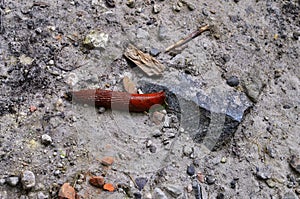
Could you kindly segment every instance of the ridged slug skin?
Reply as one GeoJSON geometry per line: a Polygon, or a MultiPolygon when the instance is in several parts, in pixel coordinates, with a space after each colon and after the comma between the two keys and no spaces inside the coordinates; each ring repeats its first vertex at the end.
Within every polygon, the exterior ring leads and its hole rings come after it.
{"type": "Polygon", "coordinates": [[[143,94],[132,94],[125,92],[120,92],[101,89],[88,89],[86,90],[74,91],[66,93],[66,98],[69,100],[73,100],[76,102],[92,105],[99,107],[105,107],[106,109],[121,110],[133,112],[141,112],[148,111],[153,105],[158,104],[164,104],[166,96],[164,91],[155,93],[143,94]]]}

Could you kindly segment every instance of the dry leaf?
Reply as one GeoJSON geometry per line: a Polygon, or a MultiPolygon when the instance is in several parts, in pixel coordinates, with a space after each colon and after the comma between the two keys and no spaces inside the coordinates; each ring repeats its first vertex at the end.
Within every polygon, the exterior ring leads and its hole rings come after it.
{"type": "Polygon", "coordinates": [[[124,55],[130,60],[133,62],[142,70],[149,76],[158,76],[162,74],[165,68],[166,67],[162,64],[156,59],[150,55],[148,54],[146,54],[139,50],[134,46],[130,44],[125,51],[124,55]]]}

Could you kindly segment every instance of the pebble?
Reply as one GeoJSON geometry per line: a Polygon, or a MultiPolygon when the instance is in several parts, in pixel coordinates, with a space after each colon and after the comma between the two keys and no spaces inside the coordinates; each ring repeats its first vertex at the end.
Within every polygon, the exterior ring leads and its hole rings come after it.
{"type": "Polygon", "coordinates": [[[154,57],[158,56],[160,53],[160,51],[159,50],[155,48],[151,48],[150,51],[150,55],[154,57]]]}
{"type": "Polygon", "coordinates": [[[104,177],[100,176],[93,176],[89,179],[89,183],[94,186],[97,187],[102,188],[105,182],[104,181],[104,177]]]}
{"type": "Polygon", "coordinates": [[[148,179],[144,177],[138,177],[140,178],[136,178],[135,181],[136,184],[139,191],[140,190],[141,191],[144,187],[148,181],[148,179]]]}
{"type": "Polygon", "coordinates": [[[5,184],[6,180],[3,178],[1,178],[0,181],[0,186],[3,186],[5,184]]]}
{"type": "Polygon", "coordinates": [[[152,144],[149,148],[150,152],[152,153],[156,153],[157,147],[153,145],[152,144]]]}
{"type": "Polygon", "coordinates": [[[193,164],[192,164],[188,166],[187,167],[187,174],[191,176],[193,176],[195,173],[195,168],[193,164]]]}
{"type": "Polygon", "coordinates": [[[58,194],[59,198],[75,199],[75,194],[76,196],[75,189],[68,183],[64,183],[61,187],[58,194]]]}
{"type": "Polygon", "coordinates": [[[42,144],[46,145],[46,146],[52,143],[52,139],[49,135],[45,134],[43,134],[41,138],[41,140],[42,144]]]}
{"type": "Polygon", "coordinates": [[[235,189],[236,188],[237,180],[233,179],[230,183],[230,187],[233,189],[235,189]]]}
{"type": "Polygon", "coordinates": [[[215,198],[218,199],[224,199],[225,197],[226,196],[222,193],[218,193],[217,197],[215,198]]]}
{"type": "Polygon", "coordinates": [[[134,195],[134,199],[142,199],[142,194],[138,192],[137,192],[132,195],[134,195]]]}
{"type": "Polygon", "coordinates": [[[98,112],[100,114],[104,113],[106,111],[105,107],[99,107],[98,112]]]}
{"type": "Polygon", "coordinates": [[[131,8],[134,8],[135,6],[135,0],[127,0],[126,5],[131,8]]]}
{"type": "Polygon", "coordinates": [[[300,36],[300,32],[293,32],[293,38],[296,40],[298,40],[300,36]]]}
{"type": "Polygon", "coordinates": [[[154,14],[158,14],[161,10],[161,8],[158,4],[154,4],[153,7],[153,12],[154,14]]]}
{"type": "Polygon", "coordinates": [[[271,173],[269,168],[268,167],[260,169],[259,170],[259,167],[257,172],[256,175],[259,179],[266,180],[270,178],[271,177],[271,173]]]}
{"type": "Polygon", "coordinates": [[[114,160],[114,158],[110,156],[105,156],[107,157],[103,157],[101,161],[101,165],[102,164],[105,166],[109,166],[113,164],[114,160]]]}
{"type": "Polygon", "coordinates": [[[208,175],[208,177],[207,175],[205,179],[208,185],[211,185],[215,183],[216,179],[214,176],[210,175],[208,175]]]}
{"type": "Polygon", "coordinates": [[[227,158],[226,157],[222,157],[220,162],[224,164],[225,162],[226,164],[227,158]]]}
{"type": "Polygon", "coordinates": [[[194,151],[193,147],[187,146],[185,145],[183,148],[183,155],[188,156],[190,156],[193,152],[194,151]]]}
{"type": "Polygon", "coordinates": [[[187,4],[188,9],[191,11],[195,10],[196,8],[197,7],[193,4],[189,2],[187,4]]]}
{"type": "Polygon", "coordinates": [[[226,81],[226,82],[229,86],[234,87],[239,85],[239,80],[237,76],[233,76],[229,77],[226,81]]]}
{"type": "Polygon", "coordinates": [[[8,177],[6,180],[7,184],[9,184],[9,185],[14,187],[15,186],[19,183],[19,177],[15,176],[10,176],[12,177],[8,177]]]}
{"type": "Polygon", "coordinates": [[[108,42],[109,36],[109,35],[103,32],[99,32],[99,31],[94,30],[87,34],[84,39],[83,44],[84,45],[89,48],[92,49],[100,49],[104,50],[106,47],[108,42]]]}
{"type": "Polygon", "coordinates": [[[165,188],[168,193],[175,198],[177,198],[181,195],[182,195],[184,191],[183,190],[182,188],[174,185],[167,185],[165,188]]]}
{"type": "Polygon", "coordinates": [[[155,123],[157,125],[161,124],[161,123],[163,120],[165,116],[166,115],[158,111],[154,111],[156,112],[153,112],[151,119],[151,121],[155,123]]]}
{"type": "Polygon", "coordinates": [[[38,192],[37,195],[37,199],[48,199],[48,195],[46,195],[42,192],[38,192]]]}
{"type": "Polygon", "coordinates": [[[160,188],[156,187],[154,190],[154,195],[153,193],[154,197],[152,198],[159,199],[168,199],[168,198],[165,194],[160,188]]]}
{"type": "Polygon", "coordinates": [[[300,158],[295,155],[291,156],[289,163],[292,168],[297,172],[300,173],[300,158]]]}
{"type": "Polygon", "coordinates": [[[27,170],[23,172],[21,176],[21,181],[23,188],[23,189],[28,190],[26,189],[30,189],[34,187],[36,182],[34,173],[31,171],[27,170]]]}
{"type": "Polygon", "coordinates": [[[267,187],[274,188],[276,184],[274,180],[273,179],[270,179],[266,180],[266,184],[269,186],[267,187]]]}

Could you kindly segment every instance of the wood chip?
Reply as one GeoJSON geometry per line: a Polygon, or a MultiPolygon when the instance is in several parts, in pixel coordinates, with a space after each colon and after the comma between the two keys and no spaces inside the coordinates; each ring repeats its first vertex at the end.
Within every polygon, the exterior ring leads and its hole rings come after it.
{"type": "Polygon", "coordinates": [[[165,70],[165,66],[156,59],[150,55],[142,52],[134,46],[130,44],[125,51],[124,56],[130,60],[134,63],[144,72],[149,76],[157,76],[162,75],[163,71],[165,70]]]}

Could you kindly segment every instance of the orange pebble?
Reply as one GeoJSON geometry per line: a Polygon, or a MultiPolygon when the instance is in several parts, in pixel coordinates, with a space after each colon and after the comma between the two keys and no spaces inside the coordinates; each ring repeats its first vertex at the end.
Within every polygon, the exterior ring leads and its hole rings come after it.
{"type": "Polygon", "coordinates": [[[109,191],[109,192],[113,192],[115,189],[113,184],[107,183],[105,185],[104,183],[103,189],[109,191]]]}

